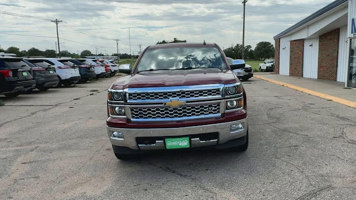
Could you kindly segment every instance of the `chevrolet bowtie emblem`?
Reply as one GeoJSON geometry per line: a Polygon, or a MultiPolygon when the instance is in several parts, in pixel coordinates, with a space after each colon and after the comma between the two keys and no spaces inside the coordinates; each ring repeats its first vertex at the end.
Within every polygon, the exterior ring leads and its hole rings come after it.
{"type": "Polygon", "coordinates": [[[178,107],[185,104],[185,102],[184,101],[172,100],[171,101],[166,103],[165,106],[176,107],[178,107]]]}

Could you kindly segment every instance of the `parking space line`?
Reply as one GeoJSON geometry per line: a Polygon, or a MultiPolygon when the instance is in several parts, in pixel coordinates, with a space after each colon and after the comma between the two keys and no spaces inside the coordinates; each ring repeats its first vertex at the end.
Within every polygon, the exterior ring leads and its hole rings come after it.
{"type": "Polygon", "coordinates": [[[261,76],[257,75],[254,75],[254,77],[259,79],[263,80],[279,85],[296,90],[304,93],[319,97],[324,99],[333,101],[350,107],[355,108],[356,108],[356,102],[351,101],[340,98],[326,94],[318,92],[304,88],[300,87],[290,84],[283,82],[278,81],[261,76]]]}

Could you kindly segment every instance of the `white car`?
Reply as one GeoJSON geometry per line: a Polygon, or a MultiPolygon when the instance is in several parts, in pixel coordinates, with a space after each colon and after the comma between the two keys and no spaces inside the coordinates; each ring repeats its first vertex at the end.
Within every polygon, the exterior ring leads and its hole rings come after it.
{"type": "Polygon", "coordinates": [[[93,66],[94,68],[95,74],[96,72],[96,77],[99,78],[105,77],[110,74],[106,73],[105,66],[100,64],[96,62],[92,59],[84,58],[79,58],[81,59],[77,59],[81,62],[85,63],[87,65],[93,66]]]}
{"type": "Polygon", "coordinates": [[[57,60],[56,58],[30,58],[32,59],[28,59],[28,61],[41,67],[54,67],[58,76],[60,80],[60,84],[67,86],[72,84],[76,84],[81,78],[78,68],[65,65],[57,60]]]}
{"type": "Polygon", "coordinates": [[[267,59],[263,62],[265,63],[260,63],[259,66],[259,70],[262,71],[274,71],[274,59],[267,59]]]}

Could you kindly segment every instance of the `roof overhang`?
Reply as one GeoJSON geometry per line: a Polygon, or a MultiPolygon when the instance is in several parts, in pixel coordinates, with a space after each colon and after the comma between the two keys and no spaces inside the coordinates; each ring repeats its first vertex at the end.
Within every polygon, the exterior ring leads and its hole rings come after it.
{"type": "Polygon", "coordinates": [[[338,0],[333,2],[325,7],[317,11],[311,15],[287,29],[275,36],[274,37],[275,40],[292,34],[320,20],[330,15],[343,9],[347,8],[348,4],[348,0],[338,0]]]}

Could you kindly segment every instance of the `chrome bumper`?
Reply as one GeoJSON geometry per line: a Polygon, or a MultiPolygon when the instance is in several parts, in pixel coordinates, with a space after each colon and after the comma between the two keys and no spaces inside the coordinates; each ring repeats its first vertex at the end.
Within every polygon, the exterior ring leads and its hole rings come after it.
{"type": "Polygon", "coordinates": [[[141,137],[158,137],[165,138],[181,136],[190,136],[190,144],[191,148],[217,145],[226,143],[226,142],[246,136],[248,128],[248,123],[246,118],[244,119],[230,122],[214,124],[206,125],[185,127],[175,128],[149,128],[145,129],[119,128],[107,127],[107,132],[111,142],[113,146],[127,147],[131,149],[138,150],[160,150],[165,149],[165,144],[164,140],[157,140],[152,144],[137,144],[136,138],[141,137]],[[196,135],[207,133],[214,133],[218,133],[218,138],[209,140],[201,140],[196,135]],[[231,126],[233,125],[241,127],[232,131],[231,130],[231,126]],[[116,132],[116,138],[115,136],[114,132],[116,132]]]}

